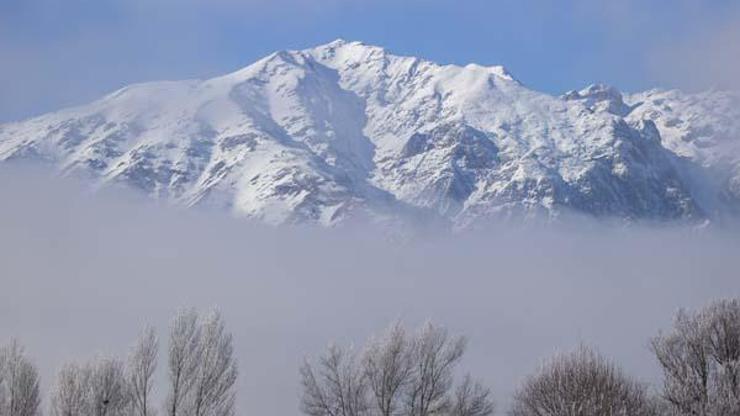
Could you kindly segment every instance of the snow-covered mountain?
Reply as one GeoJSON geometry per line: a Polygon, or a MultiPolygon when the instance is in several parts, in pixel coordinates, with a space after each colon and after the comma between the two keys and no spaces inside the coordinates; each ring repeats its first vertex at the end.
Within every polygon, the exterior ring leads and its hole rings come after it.
{"type": "Polygon", "coordinates": [[[458,227],[495,219],[555,218],[567,211],[627,220],[657,220],[702,221],[740,213],[740,98],[729,93],[714,92],[692,95],[674,91],[654,91],[624,96],[612,88],[598,85],[557,97],[530,90],[501,67],[439,65],[419,58],[396,56],[379,47],[339,40],[310,50],[278,52],[236,72],[214,79],[139,84],[124,88],[90,104],[0,126],[0,160],[27,159],[47,161],[64,174],[83,174],[104,185],[125,183],[156,197],[187,206],[214,206],[271,223],[317,223],[329,226],[359,216],[390,219],[427,217],[443,219],[458,227]]]}

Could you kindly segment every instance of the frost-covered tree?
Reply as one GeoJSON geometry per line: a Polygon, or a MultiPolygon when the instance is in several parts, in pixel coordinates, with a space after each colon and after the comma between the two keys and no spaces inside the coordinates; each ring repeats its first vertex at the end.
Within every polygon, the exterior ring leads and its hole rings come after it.
{"type": "Polygon", "coordinates": [[[358,361],[354,354],[351,350],[345,350],[333,344],[328,347],[326,354],[319,359],[318,370],[314,369],[307,359],[300,371],[303,394],[301,405],[302,411],[310,416],[362,416],[368,414],[369,407],[367,394],[368,390],[367,380],[361,368],[357,365],[358,361]]]}
{"type": "Polygon", "coordinates": [[[679,311],[672,331],[654,338],[652,342],[652,348],[662,368],[664,377],[663,396],[675,414],[683,416],[703,416],[740,415],[740,299],[718,301],[693,314],[685,311],[679,311]]]}
{"type": "Polygon", "coordinates": [[[123,362],[117,358],[102,357],[82,365],[71,363],[65,364],[59,372],[51,395],[51,412],[53,416],[127,416],[131,408],[131,395],[127,381],[123,362]]]}
{"type": "MultiPolygon", "coordinates": [[[[168,361],[169,389],[165,404],[165,413],[169,416],[233,416],[234,410],[237,367],[234,356],[232,336],[226,329],[221,315],[215,312],[202,318],[193,310],[185,310],[176,316],[171,325],[168,361]]],[[[59,372],[51,395],[50,408],[52,416],[154,416],[156,412],[151,400],[154,374],[157,366],[159,343],[154,329],[148,326],[140,335],[133,347],[126,363],[116,358],[104,358],[83,364],[66,364],[59,372]]]]}
{"type": "Polygon", "coordinates": [[[373,397],[377,411],[377,416],[394,416],[401,410],[404,390],[408,383],[412,369],[412,363],[409,351],[409,337],[401,323],[395,323],[380,337],[371,339],[363,355],[362,362],[364,374],[373,397]]]}
{"type": "Polygon", "coordinates": [[[409,335],[401,324],[395,323],[382,336],[372,338],[360,357],[356,357],[349,351],[332,344],[315,367],[308,360],[301,369],[303,392],[302,411],[310,416],[354,416],[359,415],[386,416],[489,416],[493,411],[493,404],[488,390],[466,377],[457,390],[453,390],[454,369],[464,353],[465,339],[461,337],[450,337],[446,330],[430,323],[424,326],[415,334],[409,335]]]}
{"type": "Polygon", "coordinates": [[[101,357],[83,364],[67,363],[59,371],[51,393],[50,404],[50,413],[55,416],[141,416],[141,403],[147,403],[146,394],[142,395],[143,390],[150,392],[151,378],[156,360],[156,338],[151,330],[147,329],[134,347],[127,368],[122,360],[111,357],[101,357]]]}
{"type": "Polygon", "coordinates": [[[198,323],[198,314],[194,309],[178,312],[171,325],[168,360],[169,394],[167,401],[168,416],[190,416],[185,408],[188,395],[195,381],[197,371],[200,341],[200,329],[198,323]]]}
{"type": "Polygon", "coordinates": [[[128,377],[129,389],[131,397],[131,405],[133,410],[134,416],[154,416],[155,412],[150,402],[151,393],[153,385],[152,379],[157,365],[158,341],[155,331],[152,327],[147,327],[142,333],[133,348],[129,357],[128,364],[128,377]]]}
{"type": "Polygon", "coordinates": [[[168,363],[170,386],[170,391],[167,406],[169,416],[230,416],[234,414],[235,386],[238,372],[236,361],[234,357],[232,336],[225,328],[224,322],[220,314],[215,312],[202,319],[192,310],[181,312],[175,319],[171,327],[168,363]]]}
{"type": "Polygon", "coordinates": [[[6,402],[6,396],[7,394],[4,381],[5,371],[5,366],[4,357],[0,354],[0,416],[5,416],[6,402]]]}
{"type": "Polygon", "coordinates": [[[225,325],[221,315],[217,312],[213,312],[202,321],[199,333],[200,337],[198,350],[199,354],[196,369],[196,376],[191,398],[192,416],[230,416],[234,414],[235,392],[235,387],[238,371],[233,352],[233,346],[232,335],[225,329],[225,325]]]}
{"type": "Polygon", "coordinates": [[[39,414],[40,402],[40,392],[38,371],[35,366],[26,355],[24,349],[15,339],[0,349],[0,416],[35,416],[39,414]]]}
{"type": "Polygon", "coordinates": [[[124,363],[120,360],[115,358],[99,358],[89,365],[88,370],[89,375],[85,377],[88,385],[88,394],[89,404],[88,406],[91,410],[90,416],[123,416],[130,407],[131,401],[131,397],[126,378],[124,363]]]}
{"type": "Polygon", "coordinates": [[[450,416],[490,416],[494,411],[494,405],[491,397],[491,393],[489,389],[485,387],[479,382],[474,381],[469,375],[464,378],[462,382],[456,389],[452,404],[451,411],[449,412],[450,416]]]}
{"type": "Polygon", "coordinates": [[[409,416],[432,416],[446,414],[451,404],[450,392],[453,381],[453,369],[464,353],[466,341],[463,337],[450,338],[446,330],[429,323],[421,328],[414,338],[410,346],[410,358],[412,366],[411,376],[407,385],[405,402],[406,408],[405,414],[409,416]]]}
{"type": "Polygon", "coordinates": [[[89,402],[89,379],[90,373],[88,369],[75,364],[65,364],[57,374],[56,382],[51,393],[51,412],[52,416],[86,416],[90,415],[89,402]]]}
{"type": "Polygon", "coordinates": [[[628,377],[615,365],[586,347],[582,347],[572,353],[558,355],[545,364],[537,373],[526,380],[516,393],[510,415],[515,416],[648,416],[654,414],[654,406],[646,391],[645,387],[628,377]]]}

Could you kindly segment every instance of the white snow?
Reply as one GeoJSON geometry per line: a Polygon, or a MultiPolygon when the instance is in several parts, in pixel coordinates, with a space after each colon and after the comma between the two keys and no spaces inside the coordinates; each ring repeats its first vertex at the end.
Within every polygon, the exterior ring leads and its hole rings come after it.
{"type": "Polygon", "coordinates": [[[42,159],[54,163],[62,173],[85,172],[105,184],[125,182],[153,196],[188,206],[203,204],[223,207],[238,216],[255,217],[270,223],[312,222],[331,226],[354,215],[399,216],[419,210],[431,212],[461,228],[491,218],[545,213],[555,219],[564,210],[629,219],[702,221],[718,212],[740,212],[740,106],[736,95],[717,91],[695,94],[656,90],[624,96],[612,87],[597,85],[558,98],[527,89],[502,67],[440,65],[419,58],[396,56],[379,47],[339,40],[308,50],[278,52],[236,72],[208,80],[144,83],[124,88],[90,104],[0,126],[0,159],[42,159]],[[709,181],[719,170],[724,181],[709,181]]]}

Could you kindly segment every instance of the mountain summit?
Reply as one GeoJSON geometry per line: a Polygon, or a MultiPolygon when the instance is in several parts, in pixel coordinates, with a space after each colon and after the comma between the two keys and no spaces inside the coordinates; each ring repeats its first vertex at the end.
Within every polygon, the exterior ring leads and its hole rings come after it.
{"type": "Polygon", "coordinates": [[[213,206],[271,223],[316,223],[330,226],[360,215],[375,218],[438,217],[459,228],[488,220],[539,217],[554,219],[567,211],[622,220],[704,221],[740,213],[740,98],[734,94],[716,91],[699,94],[655,90],[626,96],[609,86],[596,85],[558,97],[530,90],[501,67],[441,65],[423,59],[394,55],[379,47],[339,40],[312,49],[278,52],[236,72],[208,80],[145,83],[126,87],[90,104],[0,126],[0,161],[27,159],[51,163],[63,174],[83,174],[102,184],[127,184],[151,196],[187,206],[213,206]]]}

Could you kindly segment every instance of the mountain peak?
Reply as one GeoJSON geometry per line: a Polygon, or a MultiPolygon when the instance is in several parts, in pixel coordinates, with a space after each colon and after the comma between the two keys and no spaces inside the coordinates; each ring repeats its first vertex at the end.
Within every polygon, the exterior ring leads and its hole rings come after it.
{"type": "Polygon", "coordinates": [[[497,77],[505,79],[511,81],[518,81],[508,70],[507,68],[501,65],[484,66],[482,65],[472,63],[465,66],[466,69],[477,71],[484,71],[497,76],[497,77]]]}
{"type": "Polygon", "coordinates": [[[500,78],[512,81],[518,81],[504,66],[498,65],[485,66],[474,63],[471,63],[464,66],[452,65],[445,65],[430,60],[417,57],[397,54],[393,53],[382,47],[365,43],[360,41],[351,41],[340,38],[326,44],[302,51],[315,56],[322,61],[336,61],[360,63],[378,59],[392,59],[413,62],[426,62],[441,68],[444,67],[453,67],[465,69],[475,72],[492,74],[500,78]]]}
{"type": "MultiPolygon", "coordinates": [[[[393,221],[418,218],[438,218],[460,228],[482,221],[543,215],[556,219],[559,212],[575,211],[594,216],[642,220],[699,220],[730,205],[740,214],[740,186],[717,184],[717,205],[707,197],[694,195],[693,179],[676,156],[695,154],[679,151],[688,138],[699,155],[721,150],[718,137],[740,137],[740,128],[720,117],[707,116],[723,101],[699,95],[681,101],[671,95],[652,98],[638,109],[626,105],[619,90],[599,83],[557,98],[508,81],[514,78],[502,66],[441,65],[419,58],[393,55],[380,47],[339,39],[312,49],[277,52],[239,71],[210,80],[143,84],[120,91],[86,106],[0,127],[0,161],[18,159],[48,160],[66,174],[82,173],[104,184],[125,183],[153,197],[188,206],[222,207],[237,216],[254,218],[271,223],[313,223],[331,225],[360,216],[393,221]]],[[[726,175],[729,184],[740,183],[740,161],[726,175]]]]}
{"type": "Polygon", "coordinates": [[[358,57],[365,57],[375,55],[385,55],[386,53],[385,49],[379,46],[371,45],[358,41],[350,41],[343,39],[337,39],[331,42],[311,48],[303,50],[302,52],[314,55],[325,56],[333,56],[339,54],[349,57],[353,56],[358,57]]]}
{"type": "Polygon", "coordinates": [[[381,47],[376,45],[371,45],[361,41],[355,40],[350,40],[339,38],[330,42],[306,49],[304,50],[305,52],[321,50],[333,50],[345,48],[362,49],[385,50],[381,47]]]}
{"type": "Polygon", "coordinates": [[[570,101],[582,101],[587,107],[593,111],[605,111],[618,116],[624,117],[631,111],[631,107],[625,104],[622,93],[616,88],[609,85],[597,83],[598,84],[592,84],[585,88],[579,91],[570,91],[563,95],[563,99],[570,101]]]}
{"type": "Polygon", "coordinates": [[[320,45],[314,48],[329,47],[340,47],[348,45],[367,46],[364,42],[359,41],[355,40],[349,40],[342,38],[338,38],[324,45],[320,45]]]}

